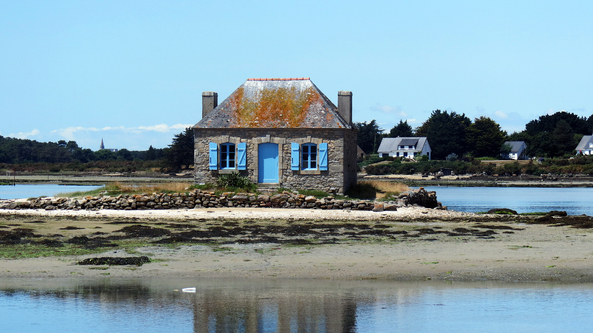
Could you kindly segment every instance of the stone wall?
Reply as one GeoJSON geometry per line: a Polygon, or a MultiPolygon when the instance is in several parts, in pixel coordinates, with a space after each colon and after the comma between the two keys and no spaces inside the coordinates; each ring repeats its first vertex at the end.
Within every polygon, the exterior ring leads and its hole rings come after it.
{"type": "Polygon", "coordinates": [[[161,193],[130,195],[120,195],[116,197],[103,196],[97,197],[73,198],[39,198],[25,201],[11,200],[0,200],[0,209],[88,210],[112,209],[117,210],[177,209],[190,209],[236,207],[255,208],[289,208],[359,210],[392,211],[400,207],[411,205],[417,205],[429,208],[446,209],[437,200],[435,191],[427,192],[424,188],[417,190],[401,193],[396,200],[388,202],[377,202],[370,200],[346,200],[329,197],[318,199],[312,196],[307,196],[288,191],[273,195],[223,193],[218,195],[210,191],[195,190],[188,193],[165,194],[161,193]]]}
{"type": "Polygon", "coordinates": [[[194,135],[195,139],[195,183],[214,183],[220,174],[233,172],[229,170],[209,170],[209,142],[220,144],[229,142],[237,144],[241,142],[247,143],[247,171],[238,171],[241,175],[246,176],[254,183],[258,183],[258,145],[264,143],[274,143],[279,145],[279,180],[277,187],[281,188],[318,190],[333,193],[342,194],[350,187],[356,183],[356,139],[357,131],[348,129],[195,129],[194,135]],[[300,144],[328,142],[328,171],[312,170],[303,170],[295,171],[291,170],[291,145],[292,141],[300,144]]]}

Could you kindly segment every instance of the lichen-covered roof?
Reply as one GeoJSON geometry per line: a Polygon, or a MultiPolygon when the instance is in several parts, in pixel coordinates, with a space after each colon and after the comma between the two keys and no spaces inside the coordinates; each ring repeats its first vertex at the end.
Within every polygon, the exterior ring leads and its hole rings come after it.
{"type": "Polygon", "coordinates": [[[312,82],[309,78],[289,79],[249,79],[245,82],[228,97],[194,126],[196,128],[344,128],[348,129],[352,128],[338,113],[337,108],[312,82]]]}

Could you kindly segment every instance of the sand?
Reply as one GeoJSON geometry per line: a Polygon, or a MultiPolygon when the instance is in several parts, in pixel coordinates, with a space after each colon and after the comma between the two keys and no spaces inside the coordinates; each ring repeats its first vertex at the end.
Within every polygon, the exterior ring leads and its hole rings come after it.
{"type": "Polygon", "coordinates": [[[83,229],[60,232],[66,236],[89,235],[100,227],[102,232],[111,233],[122,225],[106,224],[118,219],[128,219],[148,225],[166,222],[177,223],[220,225],[229,221],[246,221],[256,225],[270,224],[280,226],[303,225],[310,221],[314,223],[340,223],[349,222],[366,226],[380,226],[389,230],[406,231],[408,236],[385,238],[342,238],[336,244],[302,245],[275,243],[254,243],[242,244],[237,237],[227,244],[201,244],[174,246],[151,244],[128,253],[120,249],[92,255],[0,260],[0,278],[106,278],[141,278],[146,277],[169,278],[262,278],[297,279],[350,279],[484,281],[525,282],[546,281],[569,282],[593,282],[593,233],[588,229],[530,224],[530,218],[513,218],[434,210],[412,206],[393,212],[375,212],[272,209],[201,209],[166,211],[40,211],[34,210],[0,211],[0,221],[6,224],[34,227],[48,235],[66,226],[75,225],[83,229]],[[82,266],[75,263],[86,258],[108,256],[136,256],[147,255],[153,262],[139,266],[82,266]],[[469,236],[451,236],[444,233],[460,229],[489,230],[495,234],[487,237],[469,236]],[[25,224],[36,218],[48,222],[43,224],[25,224]],[[422,233],[417,230],[430,230],[442,233],[422,233]]]}

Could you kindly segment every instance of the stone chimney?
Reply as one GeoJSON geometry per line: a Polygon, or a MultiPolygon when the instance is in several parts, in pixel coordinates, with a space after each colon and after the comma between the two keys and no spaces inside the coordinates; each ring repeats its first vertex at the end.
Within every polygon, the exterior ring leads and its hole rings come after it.
{"type": "Polygon", "coordinates": [[[215,108],[217,107],[218,103],[218,96],[216,92],[207,91],[202,93],[202,118],[203,118],[210,112],[215,108]]]}
{"type": "Polygon", "coordinates": [[[352,125],[352,91],[338,91],[338,112],[346,122],[350,125],[352,125]]]}

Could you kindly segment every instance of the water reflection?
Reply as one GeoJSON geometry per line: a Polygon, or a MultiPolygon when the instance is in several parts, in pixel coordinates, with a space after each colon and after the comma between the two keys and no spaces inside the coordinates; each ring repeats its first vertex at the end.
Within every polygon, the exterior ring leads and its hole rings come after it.
{"type": "Polygon", "coordinates": [[[592,285],[499,285],[492,283],[408,283],[380,281],[198,280],[132,280],[128,281],[24,280],[0,280],[0,319],[4,331],[37,332],[93,331],[98,332],[303,332],[387,332],[397,331],[432,332],[482,331],[491,332],[504,330],[565,331],[583,331],[593,323],[588,315],[593,309],[590,300],[593,295],[592,285]],[[175,291],[188,286],[197,286],[197,292],[192,294],[175,291]]]}

